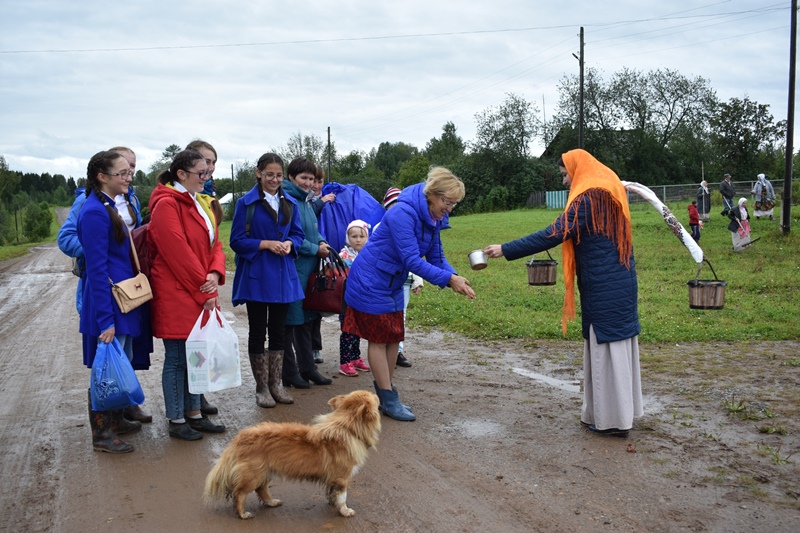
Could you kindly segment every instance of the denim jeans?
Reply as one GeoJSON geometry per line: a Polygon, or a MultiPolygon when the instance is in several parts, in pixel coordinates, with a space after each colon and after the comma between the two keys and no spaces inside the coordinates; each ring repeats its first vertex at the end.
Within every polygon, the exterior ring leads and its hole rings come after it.
{"type": "Polygon", "coordinates": [[[185,348],[185,340],[164,339],[165,357],[162,374],[162,386],[165,404],[166,417],[171,420],[183,418],[186,412],[200,410],[200,394],[189,394],[185,348]]]}
{"type": "Polygon", "coordinates": [[[123,335],[116,335],[115,337],[120,344],[129,361],[132,361],[133,357],[133,336],[125,334],[123,335]]]}

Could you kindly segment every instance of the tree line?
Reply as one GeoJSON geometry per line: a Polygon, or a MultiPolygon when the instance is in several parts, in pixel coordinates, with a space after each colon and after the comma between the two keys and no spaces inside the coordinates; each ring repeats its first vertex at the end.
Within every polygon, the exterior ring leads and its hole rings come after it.
{"type": "MultiPolygon", "coordinates": [[[[721,102],[707,80],[701,77],[688,77],[668,68],[644,72],[625,68],[605,79],[601,71],[589,68],[584,79],[584,147],[617,172],[621,178],[650,185],[700,182],[702,172],[710,183],[718,181],[725,172],[737,179],[748,180],[763,172],[772,180],[783,176],[786,121],[776,121],[767,106],[745,96],[721,102]]],[[[556,162],[560,154],[578,146],[579,77],[568,74],[559,81],[559,99],[555,116],[544,121],[536,104],[510,92],[500,104],[476,113],[476,138],[464,141],[451,121],[444,124],[440,135],[432,138],[421,148],[402,142],[383,142],[367,151],[357,149],[343,154],[314,134],[294,133],[284,145],[270,148],[288,161],[302,155],[330,170],[329,181],[358,184],[379,200],[390,186],[404,187],[423,180],[430,165],[446,165],[464,181],[468,195],[459,205],[458,213],[497,211],[525,206],[530,192],[563,189],[556,162]],[[547,146],[543,154],[530,154],[531,143],[538,138],[547,146]]],[[[68,205],[86,178],[67,178],[62,175],[22,173],[9,170],[0,155],[0,242],[8,242],[9,214],[33,203],[68,205]]],[[[254,163],[247,161],[235,165],[232,179],[219,167],[214,175],[218,196],[247,191],[254,184],[254,163]]],[[[137,170],[133,183],[145,207],[159,172],[164,170],[181,147],[175,143],[164,150],[161,158],[146,171],[137,170]]]]}

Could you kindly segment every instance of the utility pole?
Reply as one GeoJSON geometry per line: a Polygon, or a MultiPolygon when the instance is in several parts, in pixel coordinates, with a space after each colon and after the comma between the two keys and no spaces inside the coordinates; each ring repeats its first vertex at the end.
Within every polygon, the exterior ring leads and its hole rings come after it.
{"type": "Polygon", "coordinates": [[[790,232],[791,221],[792,179],[793,155],[794,104],[795,96],[796,62],[797,36],[797,22],[798,0],[792,0],[791,26],[790,33],[790,50],[789,83],[786,140],[786,147],[783,200],[781,207],[781,232],[785,235],[790,232]]]}
{"type": "Polygon", "coordinates": [[[584,77],[584,28],[580,27],[580,41],[579,56],[572,54],[579,62],[579,69],[580,73],[579,78],[579,106],[578,129],[578,148],[584,148],[584,77]]]}

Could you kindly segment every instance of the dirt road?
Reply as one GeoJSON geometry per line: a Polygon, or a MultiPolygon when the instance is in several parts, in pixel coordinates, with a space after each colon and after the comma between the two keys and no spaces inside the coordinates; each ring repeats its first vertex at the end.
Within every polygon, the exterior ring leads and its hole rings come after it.
{"type": "MultiPolygon", "coordinates": [[[[163,346],[158,340],[151,370],[138,373],[147,398],[144,407],[155,415],[155,421],[128,439],[137,451],[119,456],[92,452],[86,402],[89,370],[83,368],[74,299],[76,282],[67,259],[54,245],[39,247],[31,255],[0,264],[0,422],[2,528],[8,531],[122,532],[147,531],[262,531],[269,530],[366,532],[695,531],[800,531],[798,456],[783,464],[753,453],[752,440],[785,444],[778,457],[798,451],[798,429],[791,425],[789,435],[758,437],[747,424],[747,441],[724,429],[725,419],[717,401],[708,404],[659,394],[669,386],[645,381],[647,413],[626,440],[588,434],[578,423],[581,397],[573,381],[581,377],[574,361],[581,347],[574,343],[542,343],[532,348],[515,345],[479,345],[451,335],[411,331],[406,344],[413,368],[397,370],[396,383],[419,420],[403,424],[386,418],[380,443],[352,485],[347,502],[356,510],[355,518],[340,518],[326,503],[322,488],[311,484],[277,481],[271,491],[285,503],[277,509],[258,508],[253,494],[247,501],[256,518],[245,522],[235,518],[227,504],[208,509],[201,504],[202,484],[210,466],[238,429],[265,420],[306,421],[327,410],[326,401],[333,395],[372,385],[369,375],[350,378],[335,374],[338,351],[338,322],[324,322],[323,372],[336,378],[333,385],[292,392],[297,403],[265,410],[255,406],[253,382],[245,354],[242,387],[209,395],[221,410],[216,420],[227,425],[229,432],[189,443],[168,438],[160,381],[163,346]],[[534,372],[557,377],[562,388],[541,383],[534,372]],[[702,438],[710,432],[703,424],[717,426],[717,438],[702,438]],[[678,413],[703,413],[683,421],[678,413]],[[752,483],[743,479],[742,471],[751,472],[752,483]]],[[[243,341],[247,338],[244,309],[231,309],[229,292],[223,292],[224,309],[243,341]]],[[[789,366],[771,377],[770,387],[798,386],[798,368],[789,366]]],[[[783,343],[779,348],[797,357],[797,343],[783,343]]]]}

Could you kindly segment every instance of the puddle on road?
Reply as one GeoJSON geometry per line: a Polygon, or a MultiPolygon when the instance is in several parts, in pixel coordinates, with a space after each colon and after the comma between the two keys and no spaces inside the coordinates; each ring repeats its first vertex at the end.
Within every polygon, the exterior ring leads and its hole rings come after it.
{"type": "Polygon", "coordinates": [[[504,431],[502,425],[494,422],[483,420],[473,420],[463,420],[458,423],[459,428],[462,434],[469,438],[479,438],[499,435],[504,431]]]}
{"type": "Polygon", "coordinates": [[[534,380],[565,391],[577,393],[581,392],[579,380],[565,381],[561,380],[545,375],[529,371],[529,370],[521,368],[512,368],[513,372],[523,376],[528,377],[534,380]]]}

